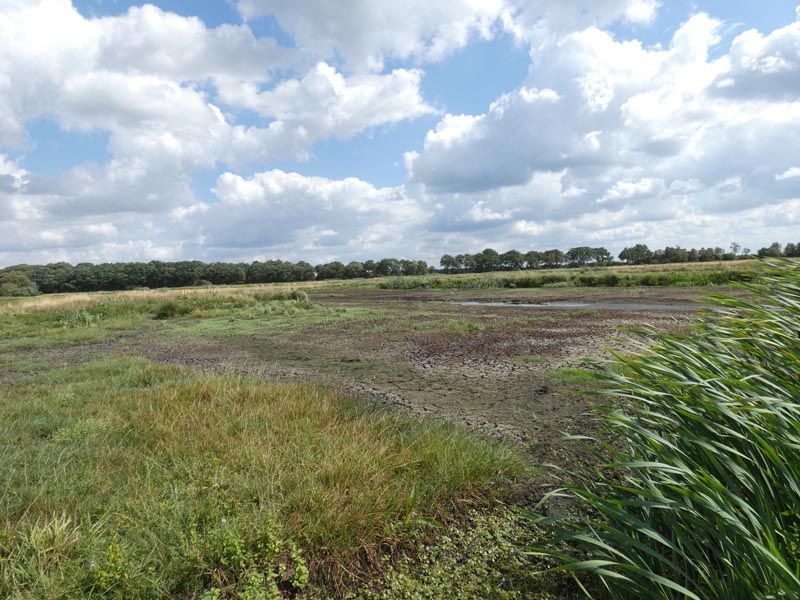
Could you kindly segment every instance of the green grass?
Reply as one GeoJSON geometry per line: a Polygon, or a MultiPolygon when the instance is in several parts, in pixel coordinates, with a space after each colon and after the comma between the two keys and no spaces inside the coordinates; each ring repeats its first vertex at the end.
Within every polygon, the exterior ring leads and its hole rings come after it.
{"type": "Polygon", "coordinates": [[[509,361],[514,364],[521,366],[527,365],[540,364],[545,361],[546,361],[546,357],[538,354],[527,354],[523,355],[518,355],[510,358],[509,361]]]}
{"type": "Polygon", "coordinates": [[[0,598],[113,597],[125,598],[198,597],[205,592],[243,598],[277,589],[290,596],[305,586],[304,569],[309,568],[312,584],[331,591],[345,588],[368,567],[378,548],[399,543],[425,519],[440,518],[493,496],[525,472],[522,460],[506,447],[478,439],[456,426],[376,414],[360,403],[323,388],[306,385],[277,385],[226,376],[211,377],[134,358],[117,358],[54,372],[34,382],[0,388],[0,598]]]}
{"type": "Polygon", "coordinates": [[[715,312],[703,317],[691,335],[660,335],[653,346],[641,357],[619,357],[609,379],[624,407],[608,419],[620,451],[614,463],[599,471],[597,476],[554,494],[572,496],[588,515],[556,520],[558,536],[573,545],[574,553],[565,555],[551,548],[544,553],[562,558],[565,571],[594,573],[613,597],[721,599],[800,598],[800,336],[800,264],[775,264],[775,274],[747,287],[751,300],[714,299],[715,312]]]}
{"type": "Polygon", "coordinates": [[[750,281],[765,269],[764,263],[757,261],[736,261],[727,263],[701,263],[665,265],[649,265],[641,267],[598,267],[578,269],[563,269],[447,275],[431,275],[415,277],[398,277],[375,280],[378,287],[390,290],[441,289],[537,288],[594,287],[710,286],[750,281]]]}
{"type": "Polygon", "coordinates": [[[578,388],[583,388],[598,383],[598,372],[577,368],[557,368],[546,371],[547,375],[553,383],[567,387],[578,388]]]}
{"type": "Polygon", "coordinates": [[[486,329],[486,325],[478,321],[462,319],[448,319],[444,325],[444,330],[451,335],[465,335],[483,331],[486,329]]]}

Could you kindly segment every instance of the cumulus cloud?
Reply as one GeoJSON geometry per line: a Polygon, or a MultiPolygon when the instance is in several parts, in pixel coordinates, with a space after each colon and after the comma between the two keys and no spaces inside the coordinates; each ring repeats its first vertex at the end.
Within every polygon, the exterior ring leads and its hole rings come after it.
{"type": "Polygon", "coordinates": [[[219,177],[213,190],[218,202],[195,204],[179,208],[172,213],[178,227],[198,232],[206,249],[246,249],[252,255],[264,250],[283,251],[284,255],[340,258],[372,251],[378,253],[391,249],[402,254],[408,254],[407,235],[420,225],[425,215],[414,201],[408,198],[401,187],[379,188],[356,178],[337,180],[272,170],[245,177],[228,172],[219,177]]]}
{"type": "Polygon", "coordinates": [[[4,158],[0,175],[0,215],[26,224],[22,228],[10,223],[2,231],[6,248],[98,248],[102,237],[125,239],[135,235],[146,236],[136,248],[156,252],[176,244],[143,243],[167,236],[165,218],[171,209],[196,202],[190,176],[195,170],[263,164],[278,158],[306,159],[315,143],[333,137],[347,139],[369,128],[414,118],[432,111],[420,94],[421,71],[401,68],[389,73],[347,77],[322,62],[302,78],[274,81],[274,74],[304,67],[300,49],[281,47],[271,38],[256,37],[248,25],[223,25],[210,29],[199,19],[169,13],[151,5],[132,8],[117,17],[86,18],[67,0],[5,2],[0,10],[0,150],[26,151],[39,141],[28,139],[28,123],[46,117],[65,131],[107,131],[109,162],[79,164],[49,178],[23,171],[4,158]],[[261,116],[256,122],[237,123],[238,110],[252,109],[261,116]],[[105,226],[110,220],[128,223],[113,231],[105,226]]]}
{"type": "MultiPolygon", "coordinates": [[[[675,33],[669,46],[648,48],[636,41],[617,40],[610,32],[593,27],[565,35],[556,43],[534,53],[531,75],[525,85],[495,101],[484,115],[446,115],[426,136],[422,150],[405,155],[411,187],[422,189],[421,198],[439,214],[436,224],[468,222],[477,210],[508,216],[500,230],[510,235],[562,236],[573,241],[604,238],[633,239],[626,231],[662,239],[667,230],[686,240],[676,223],[719,223],[723,215],[784,203],[800,196],[800,184],[795,157],[800,153],[800,64],[792,58],[800,43],[800,30],[793,24],[766,35],[748,32],[735,38],[729,52],[712,58],[711,50],[720,43],[721,22],[701,13],[690,17],[675,33]],[[719,81],[736,80],[759,71],[758,94],[732,83],[720,94],[719,81]],[[546,200],[538,192],[549,177],[546,200]],[[581,229],[582,219],[598,230],[581,229]]],[[[497,224],[487,219],[487,228],[497,224]]]]}
{"type": "Polygon", "coordinates": [[[333,3],[322,3],[311,0],[237,0],[238,10],[246,20],[271,15],[295,38],[300,46],[325,59],[341,53],[351,68],[381,70],[386,58],[423,61],[439,60],[473,40],[491,38],[497,30],[505,29],[524,41],[538,40],[591,25],[599,25],[621,19],[637,23],[647,23],[654,19],[659,4],[657,0],[410,0],[404,2],[392,2],[388,0],[346,0],[333,3]]]}
{"type": "Polygon", "coordinates": [[[66,129],[102,129],[112,132],[111,150],[116,154],[136,154],[151,148],[173,154],[180,145],[189,164],[208,163],[231,157],[231,142],[244,139],[249,147],[263,141],[265,147],[254,154],[261,159],[271,156],[303,156],[314,141],[333,135],[351,136],[369,127],[415,117],[430,111],[420,96],[420,71],[399,69],[385,75],[346,78],[327,65],[319,64],[301,80],[286,80],[271,90],[263,91],[275,71],[298,64],[298,50],[279,47],[272,38],[256,38],[247,25],[207,28],[199,19],[174,15],[153,6],[135,7],[120,16],[87,20],[66,0],[14,3],[0,13],[0,148],[23,144],[26,123],[35,117],[50,116],[66,129]],[[240,130],[220,108],[227,102],[234,108],[250,108],[274,119],[272,123],[240,130]],[[208,94],[206,83],[218,92],[218,100],[208,94]]]}
{"type": "Polygon", "coordinates": [[[271,117],[281,122],[304,127],[313,140],[334,137],[347,139],[370,127],[412,119],[435,111],[425,103],[420,92],[422,72],[416,69],[396,69],[384,75],[357,75],[346,77],[326,63],[320,62],[301,79],[284,80],[269,91],[260,91],[253,86],[221,87],[221,97],[226,104],[250,109],[265,117],[271,117]]]}
{"type": "Polygon", "coordinates": [[[67,0],[8,0],[0,9],[0,154],[0,262],[194,257],[247,259],[279,256],[323,261],[395,254],[427,258],[494,245],[499,249],[594,244],[618,248],[628,243],[687,244],[730,238],[751,245],[761,238],[789,239],[800,217],[800,20],[770,31],[747,30],[721,48],[725,24],[701,12],[689,17],[665,43],[650,47],[635,39],[623,39],[603,28],[616,21],[645,27],[658,16],[658,0],[414,0],[410,3],[356,0],[325,4],[303,0],[239,0],[237,7],[245,22],[215,27],[147,5],[111,17],[86,18],[67,0]],[[425,65],[504,30],[531,50],[528,78],[475,115],[434,110],[422,94],[425,65]],[[364,180],[315,177],[274,169],[276,159],[308,160],[321,140],[351,140],[366,131],[432,114],[440,115],[419,146],[404,155],[408,181],[380,188],[364,180]],[[25,170],[23,154],[41,140],[29,139],[28,128],[36,119],[47,119],[66,131],[107,133],[109,159],[76,165],[49,176],[25,170]],[[289,47],[255,34],[249,23],[263,16],[272,16],[294,41],[289,47]],[[213,190],[198,197],[192,174],[200,170],[217,178],[213,190]]]}

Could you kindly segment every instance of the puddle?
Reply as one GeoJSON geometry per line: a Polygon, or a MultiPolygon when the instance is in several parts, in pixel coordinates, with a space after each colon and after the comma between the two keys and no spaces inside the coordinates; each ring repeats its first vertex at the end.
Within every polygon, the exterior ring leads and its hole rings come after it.
{"type": "Polygon", "coordinates": [[[459,301],[454,304],[465,306],[497,307],[509,308],[556,309],[573,310],[582,309],[644,311],[685,311],[689,312],[699,310],[699,305],[690,302],[678,304],[663,304],[635,302],[587,302],[559,301],[535,303],[463,301],[459,301]]]}

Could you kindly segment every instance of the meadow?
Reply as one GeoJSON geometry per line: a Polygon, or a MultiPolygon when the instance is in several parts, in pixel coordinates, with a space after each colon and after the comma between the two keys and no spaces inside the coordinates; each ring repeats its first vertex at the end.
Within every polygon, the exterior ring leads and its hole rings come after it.
{"type": "MultiPolygon", "coordinates": [[[[424,276],[407,288],[393,285],[394,278],[58,295],[0,300],[0,596],[9,598],[559,598],[580,596],[582,587],[602,579],[567,577],[569,571],[551,570],[562,560],[571,567],[600,564],[570,558],[592,550],[573,539],[539,553],[552,525],[525,518],[519,508],[532,509],[563,482],[559,473],[573,473],[570,484],[592,477],[614,428],[598,417],[619,402],[638,401],[654,372],[665,373],[666,365],[650,355],[629,361],[611,380],[597,367],[610,348],[628,357],[645,351],[626,332],[647,323],[651,336],[671,335],[676,362],[700,307],[694,303],[712,288],[741,298],[726,306],[745,328],[753,315],[737,316],[760,287],[737,291],[723,285],[745,274],[745,280],[778,269],[750,262],[685,271],[685,264],[657,270],[632,266],[610,270],[618,278],[668,277],[661,284],[594,286],[573,268],[567,283],[509,286],[514,273],[424,276]],[[580,308],[566,310],[546,304],[580,300],[580,308]],[[503,302],[540,304],[539,308],[503,308],[503,302]],[[617,389],[613,398],[597,393],[606,386],[617,389]],[[439,279],[468,282],[442,288],[439,279]]],[[[555,512],[598,498],[612,483],[570,488],[574,500],[555,512]]],[[[713,370],[698,371],[698,390],[713,370]]],[[[777,328],[758,338],[775,344],[777,328]]],[[[609,516],[608,531],[624,526],[609,516]]],[[[792,357],[779,353],[770,366],[792,357]]],[[[645,442],[633,439],[628,447],[639,448],[645,442]]]]}

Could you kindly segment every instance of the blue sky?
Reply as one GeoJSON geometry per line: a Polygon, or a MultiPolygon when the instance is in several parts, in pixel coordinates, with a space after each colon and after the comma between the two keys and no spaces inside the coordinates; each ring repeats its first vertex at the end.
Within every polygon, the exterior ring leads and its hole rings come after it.
{"type": "Polygon", "coordinates": [[[794,2],[610,0],[601,4],[580,0],[491,0],[478,7],[466,0],[415,0],[406,4],[347,0],[330,11],[312,0],[169,1],[146,6],[134,1],[83,0],[16,0],[0,10],[0,233],[0,263],[167,258],[243,259],[271,257],[344,260],[396,255],[434,260],[444,252],[475,251],[485,246],[526,249],[591,244],[617,250],[640,241],[654,245],[754,245],[793,240],[800,228],[800,130],[800,26],[794,2]]]}

